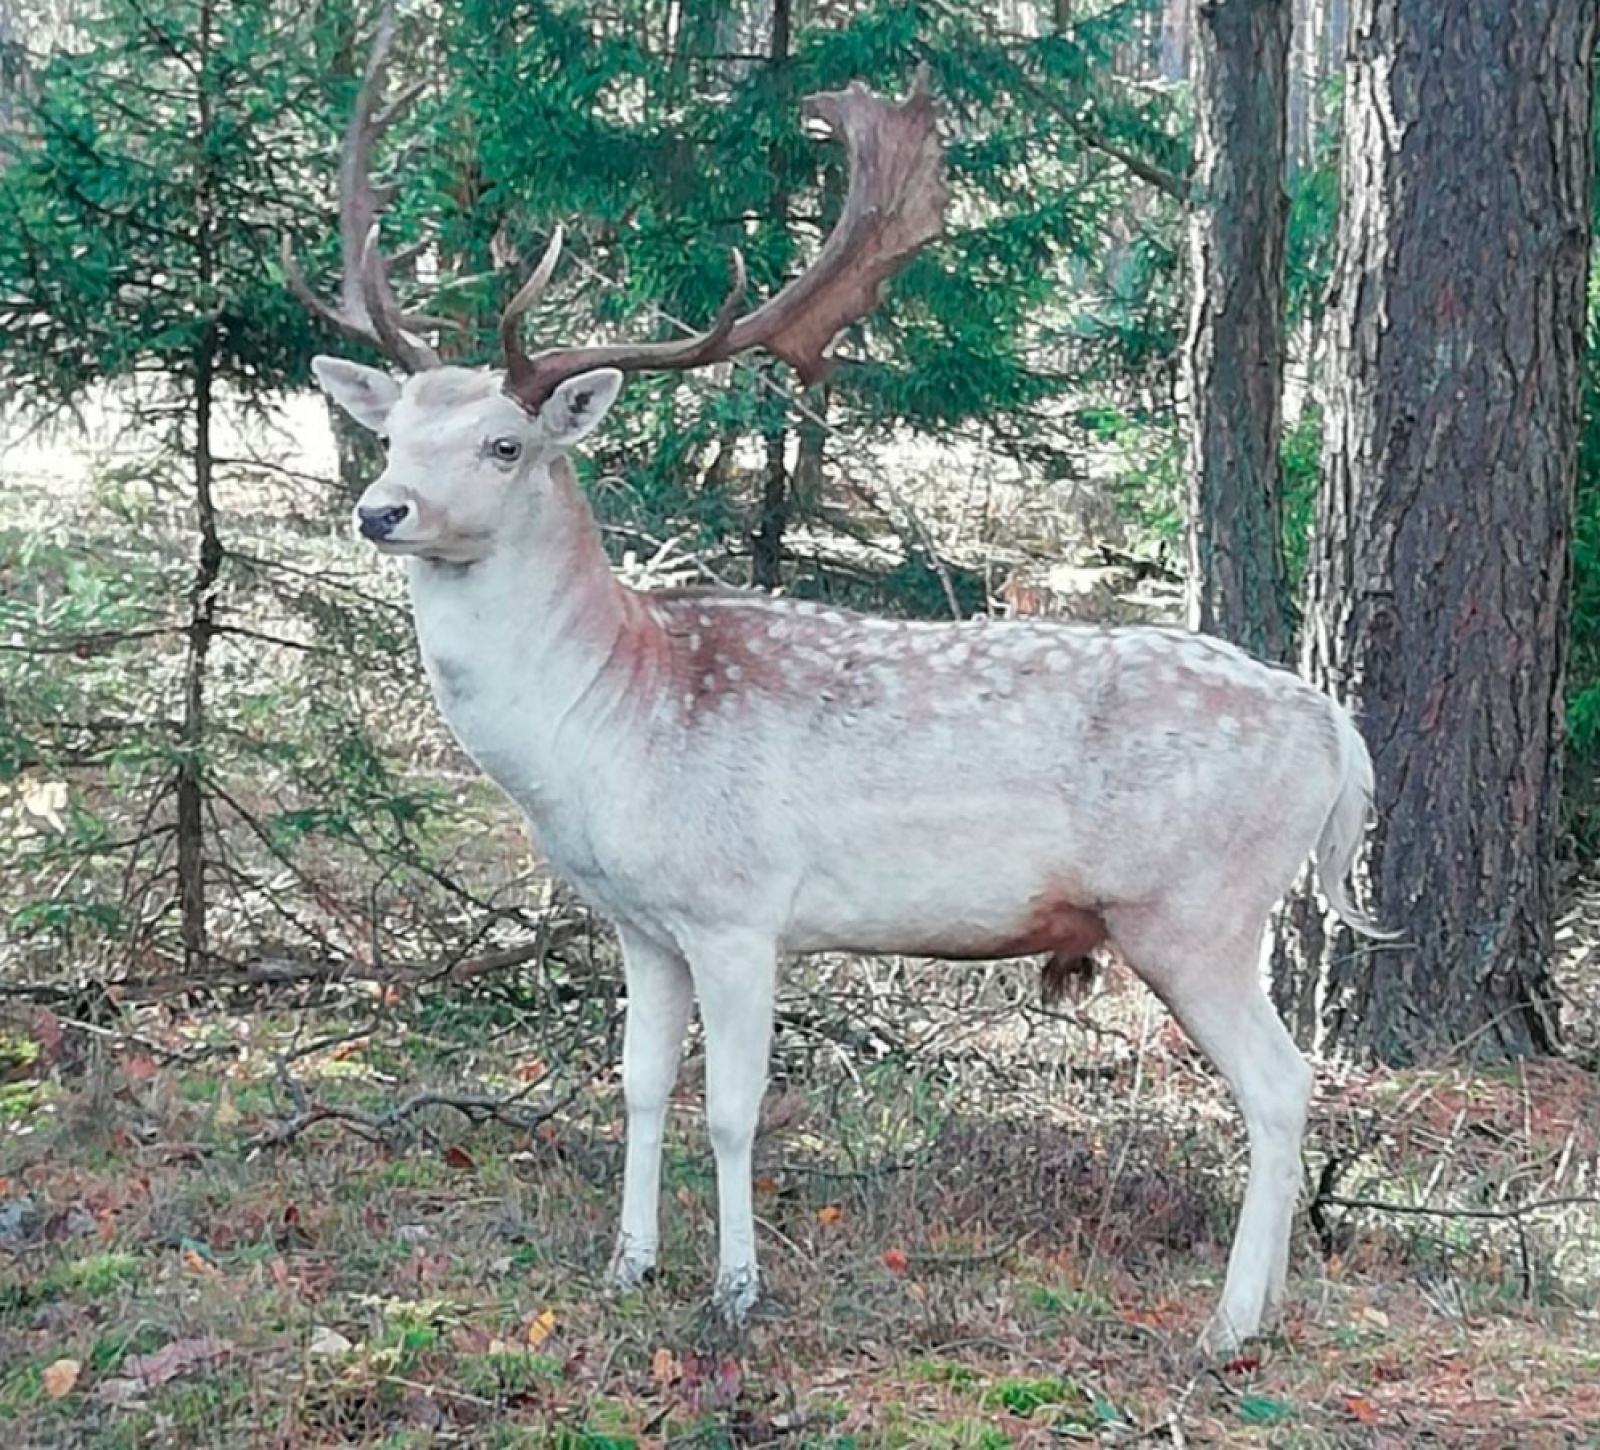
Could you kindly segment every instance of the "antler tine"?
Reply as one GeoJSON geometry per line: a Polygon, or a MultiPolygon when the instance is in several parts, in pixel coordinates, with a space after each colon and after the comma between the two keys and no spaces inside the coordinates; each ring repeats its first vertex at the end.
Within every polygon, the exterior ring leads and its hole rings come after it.
{"type": "MultiPolygon", "coordinates": [[[[827,374],[836,335],[877,306],[886,279],[929,240],[941,233],[948,196],[926,67],[922,67],[906,102],[891,104],[854,82],[847,90],[808,97],[808,109],[829,123],[846,144],[850,178],[843,212],[812,265],[753,313],[738,316],[746,282],[742,255],[733,252],[734,284],[709,331],[681,342],[549,349],[530,358],[523,354],[510,318],[501,322],[508,363],[505,390],[527,409],[536,412],[565,378],[606,365],[625,371],[686,369],[706,366],[759,346],[789,363],[807,385],[827,374]]],[[[520,292],[513,304],[519,316],[527,304],[520,292]]]]}
{"type": "MultiPolygon", "coordinates": [[[[564,379],[595,367],[610,366],[626,372],[648,370],[682,370],[706,365],[727,355],[724,348],[737,322],[747,285],[745,265],[739,249],[731,250],[731,285],[709,330],[684,339],[660,343],[600,345],[581,349],[553,348],[529,357],[521,348],[514,325],[502,320],[502,339],[505,344],[508,368],[505,390],[530,411],[536,411],[564,379]]],[[[543,262],[539,270],[512,302],[518,316],[543,289],[540,274],[546,270],[543,262]]]]}
{"type": "MultiPolygon", "coordinates": [[[[741,249],[734,247],[730,251],[731,286],[710,329],[698,339],[682,345],[684,350],[678,366],[697,366],[714,359],[714,355],[730,337],[739,317],[739,308],[746,294],[748,282],[746,267],[741,249]]],[[[667,344],[665,348],[670,349],[677,345],[667,344]]]]}
{"type": "Polygon", "coordinates": [[[281,248],[288,284],[297,297],[323,319],[352,337],[377,347],[410,373],[439,366],[438,354],[409,329],[446,325],[443,319],[403,313],[394,294],[378,244],[378,218],[392,197],[394,187],[375,185],[371,178],[372,146],[417,97],[423,87],[414,83],[382,106],[379,101],[397,28],[394,5],[388,4],[381,14],[343,141],[339,169],[339,207],[341,258],[340,300],[336,307],[320,300],[312,291],[285,238],[281,248]]]}
{"type": "Polygon", "coordinates": [[[359,275],[365,311],[370,319],[373,332],[382,349],[408,372],[415,373],[440,366],[439,356],[428,344],[406,332],[390,286],[378,246],[379,225],[375,220],[369,231],[359,267],[359,275]]]}
{"type": "Polygon", "coordinates": [[[522,316],[542,295],[552,277],[564,244],[564,228],[558,224],[554,229],[538,265],[504,309],[499,326],[500,344],[506,360],[508,377],[521,377],[532,363],[522,346],[519,326],[522,316]]]}
{"type": "Polygon", "coordinates": [[[344,328],[347,324],[341,312],[325,303],[311,287],[294,256],[290,239],[286,235],[280,239],[280,259],[284,268],[288,287],[298,300],[322,320],[336,327],[344,328]]]}

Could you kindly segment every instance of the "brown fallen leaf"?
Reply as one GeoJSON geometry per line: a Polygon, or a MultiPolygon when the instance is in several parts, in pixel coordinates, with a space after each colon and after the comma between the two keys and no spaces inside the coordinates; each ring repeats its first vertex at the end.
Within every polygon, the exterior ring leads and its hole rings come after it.
{"type": "Polygon", "coordinates": [[[409,1425],[428,1430],[436,1430],[444,1423],[444,1414],[433,1395],[425,1389],[413,1389],[406,1394],[401,1403],[401,1411],[409,1425]]]}
{"type": "Polygon", "coordinates": [[[60,1399],[70,1393],[77,1383],[82,1371],[82,1362],[72,1358],[59,1358],[44,1369],[42,1376],[43,1389],[49,1398],[60,1399]]]}
{"type": "Polygon", "coordinates": [[[837,1204],[831,1204],[822,1207],[817,1210],[815,1215],[819,1223],[825,1226],[834,1226],[840,1223],[844,1217],[844,1208],[837,1204]]]}
{"type": "Polygon", "coordinates": [[[30,1023],[32,1034],[47,1064],[56,1061],[61,1057],[65,1034],[59,1017],[47,1007],[41,1006],[35,1009],[30,1023]]]}
{"type": "Polygon", "coordinates": [[[651,1364],[651,1376],[658,1384],[667,1384],[678,1376],[678,1367],[671,1350],[663,1346],[658,1348],[653,1354],[651,1364]]]}
{"type": "Polygon", "coordinates": [[[1380,1413],[1370,1400],[1358,1395],[1350,1395],[1345,1398],[1344,1406],[1348,1414],[1362,1424],[1375,1424],[1380,1418],[1380,1413]]]}
{"type": "Polygon", "coordinates": [[[159,1386],[184,1373],[209,1366],[227,1357],[235,1347],[231,1341],[211,1335],[174,1340],[151,1354],[127,1356],[120,1367],[123,1376],[134,1380],[147,1388],[159,1386]]]}

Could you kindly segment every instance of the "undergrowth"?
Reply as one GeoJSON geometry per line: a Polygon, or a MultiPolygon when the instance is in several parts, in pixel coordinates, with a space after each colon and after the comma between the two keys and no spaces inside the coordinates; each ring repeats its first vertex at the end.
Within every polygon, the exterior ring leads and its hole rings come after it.
{"type": "Polygon", "coordinates": [[[1324,1195],[1299,1232],[1285,1329],[1227,1365],[1199,1361],[1190,1347],[1219,1289],[1242,1177],[1243,1143],[1223,1090],[1138,987],[1123,980],[1075,1014],[1041,1012],[1024,971],[825,960],[790,981],[758,1154],[756,1197],[769,1295],[744,1334],[721,1329],[705,1309],[715,1252],[715,1184],[699,1111],[703,1064],[693,1049],[681,1078],[665,1167],[661,1273],[644,1292],[613,1297],[602,1286],[621,1167],[613,1001],[604,964],[575,955],[558,973],[578,1008],[551,1014],[547,963],[485,989],[299,986],[225,1004],[125,1003],[93,1031],[57,1014],[12,1014],[10,1080],[0,1138],[0,1423],[19,1446],[785,1446],[813,1450],[1121,1444],[1600,1446],[1600,1219],[1593,1201],[1600,1103],[1593,1077],[1556,1063],[1497,1073],[1325,1074],[1306,1157],[1324,1195]]]}

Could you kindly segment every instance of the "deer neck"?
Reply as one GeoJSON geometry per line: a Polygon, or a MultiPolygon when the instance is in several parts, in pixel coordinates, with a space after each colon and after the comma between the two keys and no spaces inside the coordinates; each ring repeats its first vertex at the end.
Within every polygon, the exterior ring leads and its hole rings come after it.
{"type": "Polygon", "coordinates": [[[570,776],[577,757],[604,741],[619,691],[605,686],[620,661],[637,658],[652,623],[637,597],[615,578],[603,549],[596,521],[563,457],[551,462],[549,488],[527,491],[497,534],[494,553],[466,566],[421,559],[408,560],[410,590],[422,658],[439,706],[465,750],[530,814],[540,816],[570,776]]]}

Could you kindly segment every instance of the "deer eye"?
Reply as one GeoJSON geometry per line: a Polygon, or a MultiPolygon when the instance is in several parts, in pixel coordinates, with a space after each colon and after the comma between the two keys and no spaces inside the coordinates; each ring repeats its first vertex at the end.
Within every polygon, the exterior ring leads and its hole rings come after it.
{"type": "Polygon", "coordinates": [[[517,461],[522,451],[522,441],[512,437],[500,437],[489,441],[488,452],[495,461],[508,464],[517,461]]]}

